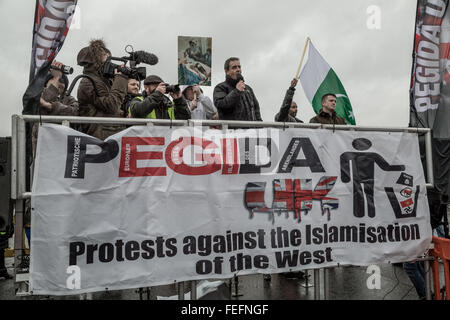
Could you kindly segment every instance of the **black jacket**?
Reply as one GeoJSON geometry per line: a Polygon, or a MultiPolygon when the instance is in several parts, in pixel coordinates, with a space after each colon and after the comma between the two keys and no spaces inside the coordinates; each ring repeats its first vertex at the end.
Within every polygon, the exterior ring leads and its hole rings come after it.
{"type": "Polygon", "coordinates": [[[287,90],[287,91],[285,96],[281,107],[279,112],[276,114],[275,119],[276,122],[294,122],[303,123],[303,121],[297,118],[292,116],[289,114],[289,110],[291,106],[293,97],[295,92],[295,88],[291,87],[287,90]]]}
{"type": "Polygon", "coordinates": [[[310,120],[310,123],[332,124],[337,125],[345,125],[347,124],[344,118],[338,117],[335,111],[332,112],[332,115],[330,115],[321,109],[317,115],[310,120]]]}
{"type": "Polygon", "coordinates": [[[217,108],[220,120],[258,121],[262,121],[259,104],[251,87],[246,84],[245,90],[242,92],[236,89],[237,81],[227,76],[225,81],[217,85],[214,90],[213,96],[214,104],[217,108]]]}
{"type": "Polygon", "coordinates": [[[174,110],[175,119],[180,120],[186,120],[191,118],[191,114],[187,104],[183,97],[174,100],[172,105],[171,100],[167,96],[156,90],[146,97],[144,90],[144,97],[143,101],[137,98],[133,99],[130,104],[131,118],[145,118],[154,110],[156,115],[156,119],[170,119],[168,112],[168,109],[173,106],[174,110]]]}

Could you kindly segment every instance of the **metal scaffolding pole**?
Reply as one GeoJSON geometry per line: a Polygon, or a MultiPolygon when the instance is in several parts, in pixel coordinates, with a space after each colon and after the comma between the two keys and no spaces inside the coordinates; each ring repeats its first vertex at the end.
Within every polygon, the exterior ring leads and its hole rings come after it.
{"type": "Polygon", "coordinates": [[[320,300],[320,269],[314,269],[314,299],[316,300],[320,300]]]}
{"type": "Polygon", "coordinates": [[[432,300],[432,295],[431,291],[432,283],[431,264],[430,260],[425,260],[424,262],[425,286],[426,300],[432,300]]]}
{"type": "Polygon", "coordinates": [[[323,269],[324,277],[324,300],[329,300],[329,293],[330,289],[329,274],[330,268],[325,268],[323,269]]]}
{"type": "Polygon", "coordinates": [[[177,283],[178,291],[178,300],[185,300],[184,290],[185,286],[184,287],[184,282],[179,282],[177,283]]]}
{"type": "Polygon", "coordinates": [[[197,281],[193,280],[192,282],[191,280],[191,300],[197,300],[197,281]]]}

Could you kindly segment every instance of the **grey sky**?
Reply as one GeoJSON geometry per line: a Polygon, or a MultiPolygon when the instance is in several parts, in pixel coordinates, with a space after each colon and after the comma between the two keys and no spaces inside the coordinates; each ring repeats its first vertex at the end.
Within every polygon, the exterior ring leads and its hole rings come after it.
{"type": "MultiPolygon", "coordinates": [[[[357,124],[371,126],[407,126],[409,121],[409,90],[413,43],[416,1],[408,0],[389,1],[385,0],[282,0],[278,1],[258,0],[188,0],[107,0],[79,0],[79,28],[71,29],[57,60],[75,68],[70,80],[83,71],[76,63],[76,54],[94,38],[103,38],[115,56],[125,55],[124,49],[127,44],[132,44],[136,50],[146,50],[159,56],[159,64],[147,67],[147,74],[159,74],[166,82],[177,83],[177,39],[178,35],[212,37],[213,45],[212,68],[212,87],[202,87],[211,98],[213,87],[224,80],[223,62],[230,56],[240,57],[245,81],[252,87],[259,101],[263,120],[272,121],[279,108],[291,80],[295,75],[306,38],[310,37],[317,49],[338,75],[346,90],[352,103],[357,124]],[[381,8],[381,29],[368,30],[366,23],[370,16],[366,11],[371,4],[381,8]]],[[[28,83],[35,0],[0,0],[0,68],[2,76],[0,89],[1,103],[0,136],[9,136],[11,132],[11,116],[22,112],[22,96],[28,83]]],[[[314,114],[299,82],[294,100],[299,104],[298,117],[307,123],[314,114]]]]}

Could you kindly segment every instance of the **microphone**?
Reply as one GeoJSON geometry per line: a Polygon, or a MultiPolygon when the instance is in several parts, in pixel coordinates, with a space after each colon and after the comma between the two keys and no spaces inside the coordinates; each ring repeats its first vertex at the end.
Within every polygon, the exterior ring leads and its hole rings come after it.
{"type": "Polygon", "coordinates": [[[245,82],[244,77],[243,78],[242,74],[238,73],[240,74],[237,74],[236,78],[237,82],[241,81],[241,80],[245,82]]]}
{"type": "MultiPolygon", "coordinates": [[[[244,76],[243,78],[242,74],[238,73],[240,74],[237,74],[236,79],[237,83],[242,80],[245,84],[244,76]]],[[[246,88],[245,86],[243,92],[246,92],[247,91],[246,88]]]]}
{"type": "Polygon", "coordinates": [[[143,51],[136,51],[133,53],[136,63],[136,64],[143,63],[151,65],[156,65],[158,62],[158,57],[155,55],[154,54],[143,51]]]}

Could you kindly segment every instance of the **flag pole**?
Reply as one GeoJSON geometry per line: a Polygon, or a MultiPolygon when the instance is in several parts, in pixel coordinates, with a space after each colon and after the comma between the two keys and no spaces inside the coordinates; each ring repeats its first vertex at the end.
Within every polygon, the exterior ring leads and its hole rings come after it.
{"type": "Polygon", "coordinates": [[[304,56],[305,55],[308,44],[310,42],[310,38],[308,37],[307,37],[303,52],[301,57],[297,72],[295,78],[298,79],[299,77],[300,70],[303,62],[304,56]]]}

